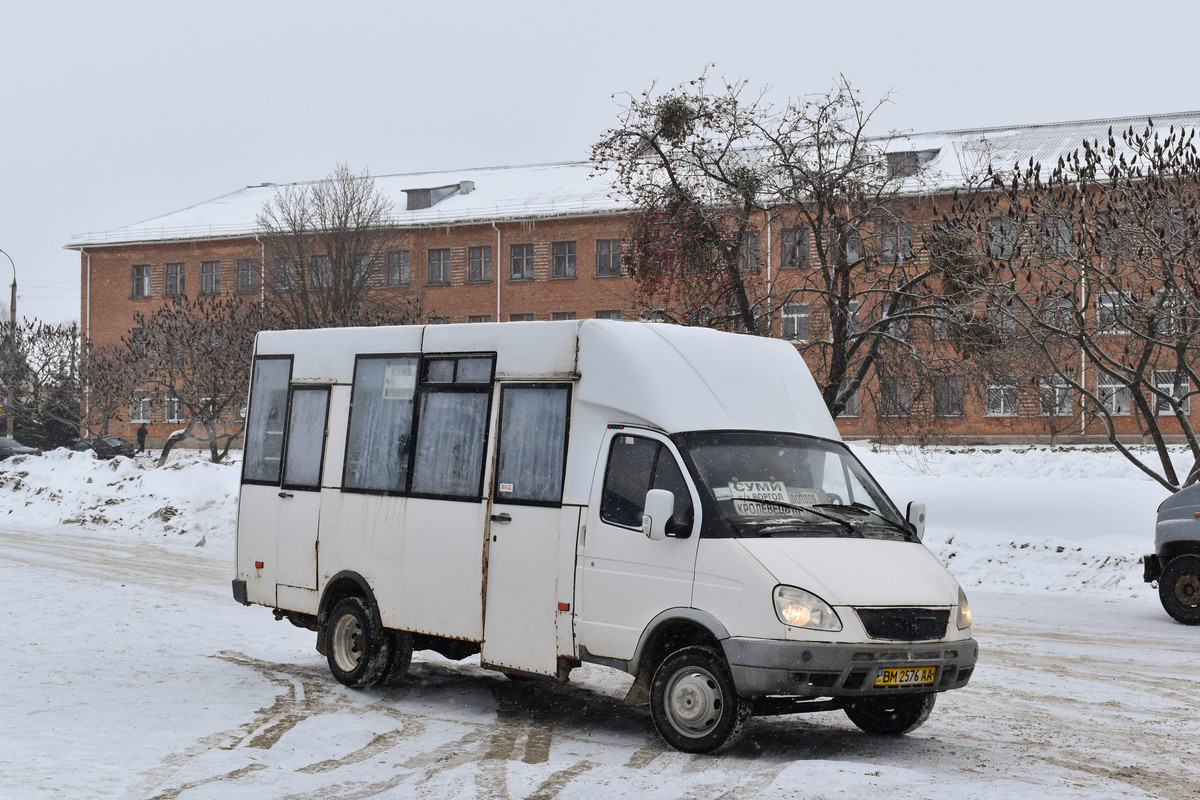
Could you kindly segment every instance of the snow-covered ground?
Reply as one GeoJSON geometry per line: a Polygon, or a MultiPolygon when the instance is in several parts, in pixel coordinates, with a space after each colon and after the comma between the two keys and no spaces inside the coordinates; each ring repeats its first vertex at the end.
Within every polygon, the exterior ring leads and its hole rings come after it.
{"type": "Polygon", "coordinates": [[[860,734],[839,712],[756,720],[742,745],[720,756],[688,756],[669,749],[655,734],[646,709],[622,705],[629,678],[600,668],[581,667],[566,686],[518,683],[466,663],[420,652],[406,685],[356,693],[333,681],[310,633],[273,620],[267,609],[240,607],[230,596],[238,464],[213,465],[184,452],[161,470],[150,460],[102,462],[62,451],[0,463],[0,608],[6,633],[0,687],[0,798],[331,798],[860,797],[1089,798],[1200,797],[1199,629],[1174,624],[1141,578],[1140,556],[1152,548],[1154,509],[1166,493],[1112,453],[1100,449],[998,448],[880,452],[856,443],[855,450],[898,502],[923,499],[930,509],[926,542],[950,567],[971,596],[982,658],[969,687],[941,696],[928,724],[901,740],[860,734]]]}

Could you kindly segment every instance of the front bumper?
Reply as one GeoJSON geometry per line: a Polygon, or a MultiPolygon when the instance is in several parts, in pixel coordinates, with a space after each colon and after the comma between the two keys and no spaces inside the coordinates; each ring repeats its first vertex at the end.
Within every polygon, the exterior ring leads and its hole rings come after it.
{"type": "Polygon", "coordinates": [[[739,696],[750,699],[772,696],[801,697],[841,697],[950,690],[965,686],[970,678],[978,658],[978,646],[974,639],[939,642],[897,644],[796,642],[733,637],[722,642],[739,696]],[[937,667],[933,684],[901,688],[876,688],[873,683],[878,669],[890,667],[928,667],[937,667]]]}

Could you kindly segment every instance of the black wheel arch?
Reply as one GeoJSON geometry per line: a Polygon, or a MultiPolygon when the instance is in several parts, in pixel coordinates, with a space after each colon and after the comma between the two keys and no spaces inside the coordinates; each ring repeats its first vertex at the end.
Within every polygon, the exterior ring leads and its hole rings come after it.
{"type": "Polygon", "coordinates": [[[375,596],[368,581],[356,571],[344,570],[331,577],[324,587],[318,608],[317,621],[318,629],[323,629],[333,608],[343,599],[354,596],[363,598],[372,616],[373,621],[382,628],[382,622],[375,596]]]}
{"type": "Polygon", "coordinates": [[[699,609],[679,607],[665,610],[656,616],[645,628],[626,670],[634,676],[635,680],[626,701],[640,705],[649,702],[649,689],[655,671],[665,658],[673,652],[688,646],[709,646],[724,658],[725,653],[722,642],[731,636],[722,623],[712,615],[699,609]]]}

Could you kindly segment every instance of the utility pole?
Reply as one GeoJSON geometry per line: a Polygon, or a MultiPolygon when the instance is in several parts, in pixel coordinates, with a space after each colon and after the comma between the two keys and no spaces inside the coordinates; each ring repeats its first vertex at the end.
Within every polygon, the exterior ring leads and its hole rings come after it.
{"type": "MultiPolygon", "coordinates": [[[[15,353],[16,345],[16,330],[17,322],[16,309],[17,283],[15,263],[8,253],[0,249],[1,253],[10,261],[13,273],[13,280],[11,286],[10,311],[9,345],[10,353],[15,353]]],[[[6,398],[5,418],[6,424],[6,435],[11,438],[13,434],[12,404],[11,396],[6,398]]],[[[10,386],[10,395],[12,390],[10,386]]]]}

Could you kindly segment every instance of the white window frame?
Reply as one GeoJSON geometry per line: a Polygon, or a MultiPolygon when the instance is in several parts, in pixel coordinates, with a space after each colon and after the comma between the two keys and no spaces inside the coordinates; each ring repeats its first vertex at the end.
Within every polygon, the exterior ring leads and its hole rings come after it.
{"type": "MultiPolygon", "coordinates": [[[[1176,398],[1183,397],[1183,410],[1186,415],[1190,415],[1190,397],[1186,397],[1190,391],[1190,378],[1186,375],[1181,376],[1180,395],[1175,395],[1174,388],[1176,370],[1154,370],[1155,386],[1159,391],[1176,398]]],[[[1156,397],[1156,414],[1174,414],[1173,408],[1168,402],[1156,397]]]]}
{"type": "Polygon", "coordinates": [[[986,387],[985,398],[985,416],[994,417],[1007,417],[1018,416],[1018,388],[1016,380],[1007,376],[989,376],[986,387]]]}
{"type": "Polygon", "coordinates": [[[146,390],[135,390],[131,399],[130,408],[130,417],[129,421],[132,423],[150,423],[151,401],[150,391],[146,390]]]}
{"type": "Polygon", "coordinates": [[[1118,379],[1103,373],[1098,373],[1096,384],[1096,394],[1102,405],[1110,414],[1120,416],[1129,415],[1131,411],[1131,390],[1118,379]]]}
{"type": "Polygon", "coordinates": [[[167,396],[164,401],[164,422],[171,423],[180,423],[186,421],[186,413],[183,403],[178,397],[172,396],[167,396]]]}
{"type": "Polygon", "coordinates": [[[792,341],[808,342],[811,334],[811,323],[810,308],[807,303],[785,303],[781,312],[781,332],[782,338],[792,341]]]}
{"type": "Polygon", "coordinates": [[[1102,292],[1097,299],[1096,320],[1096,328],[1098,333],[1109,335],[1121,335],[1130,333],[1128,310],[1129,297],[1128,293],[1122,291],[1102,292]]]}
{"type": "Polygon", "coordinates": [[[1073,416],[1075,404],[1074,397],[1074,390],[1061,376],[1054,375],[1041,378],[1039,386],[1039,402],[1040,414],[1046,417],[1073,416]]]}

